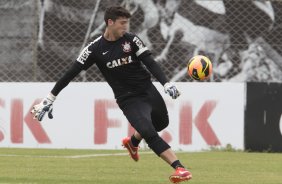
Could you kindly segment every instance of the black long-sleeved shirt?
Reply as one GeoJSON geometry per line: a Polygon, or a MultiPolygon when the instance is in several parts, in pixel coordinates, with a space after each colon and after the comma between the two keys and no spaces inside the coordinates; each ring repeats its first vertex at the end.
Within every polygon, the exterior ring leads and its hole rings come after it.
{"type": "Polygon", "coordinates": [[[127,33],[122,37],[115,41],[108,41],[102,35],[85,47],[69,70],[62,76],[51,91],[53,95],[57,96],[62,89],[68,85],[70,81],[78,75],[82,70],[86,70],[95,63],[98,67],[114,92],[115,98],[120,98],[144,91],[148,87],[151,82],[150,74],[147,70],[149,70],[163,86],[168,81],[160,67],[154,60],[150,52],[138,36],[131,33],[127,33]],[[146,66],[146,70],[144,66],[146,66]]]}

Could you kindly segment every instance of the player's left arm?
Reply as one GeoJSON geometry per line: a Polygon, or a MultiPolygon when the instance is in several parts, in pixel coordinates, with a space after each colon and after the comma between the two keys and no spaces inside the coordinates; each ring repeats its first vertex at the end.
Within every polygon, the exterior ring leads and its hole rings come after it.
{"type": "Polygon", "coordinates": [[[168,80],[166,76],[163,71],[159,65],[154,59],[151,55],[147,55],[143,57],[142,60],[143,63],[153,76],[163,85],[165,85],[168,81],[168,80]]]}
{"type": "Polygon", "coordinates": [[[175,84],[169,82],[166,76],[163,71],[159,65],[154,59],[151,55],[147,55],[143,57],[142,60],[143,63],[146,67],[152,74],[164,87],[165,92],[169,94],[173,99],[175,99],[180,95],[180,91],[178,89],[175,84]]]}
{"type": "Polygon", "coordinates": [[[175,99],[181,94],[175,85],[175,84],[169,82],[166,76],[156,61],[152,57],[150,52],[143,42],[138,36],[134,35],[130,35],[132,38],[133,48],[136,55],[143,63],[146,67],[152,74],[164,87],[165,92],[169,94],[173,99],[175,99]]]}

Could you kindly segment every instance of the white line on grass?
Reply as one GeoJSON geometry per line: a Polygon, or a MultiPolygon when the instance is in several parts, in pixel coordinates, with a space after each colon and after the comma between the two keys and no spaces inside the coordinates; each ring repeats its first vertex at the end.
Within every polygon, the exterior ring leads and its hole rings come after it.
{"type": "MultiPolygon", "coordinates": [[[[8,154],[0,154],[0,157],[20,157],[37,158],[69,158],[73,159],[82,158],[99,157],[116,156],[128,156],[129,153],[106,153],[104,154],[98,154],[78,155],[67,155],[63,156],[55,155],[26,155],[8,154]]],[[[154,152],[139,152],[139,154],[151,154],[154,152]]]]}

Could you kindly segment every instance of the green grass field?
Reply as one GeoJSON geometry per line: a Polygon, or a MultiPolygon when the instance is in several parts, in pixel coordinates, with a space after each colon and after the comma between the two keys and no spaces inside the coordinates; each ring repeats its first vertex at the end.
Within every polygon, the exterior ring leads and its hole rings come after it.
{"type": "MultiPolygon", "coordinates": [[[[92,150],[32,149],[18,149],[0,148],[0,183],[41,184],[49,183],[52,184],[56,183],[91,184],[169,184],[168,176],[173,172],[172,168],[151,152],[141,152],[139,162],[136,163],[130,159],[125,150],[124,151],[92,150]]],[[[223,151],[208,151],[206,152],[178,152],[177,154],[180,159],[189,169],[193,174],[193,179],[183,183],[200,184],[277,184],[282,183],[282,154],[268,153],[225,152],[223,151]]]]}

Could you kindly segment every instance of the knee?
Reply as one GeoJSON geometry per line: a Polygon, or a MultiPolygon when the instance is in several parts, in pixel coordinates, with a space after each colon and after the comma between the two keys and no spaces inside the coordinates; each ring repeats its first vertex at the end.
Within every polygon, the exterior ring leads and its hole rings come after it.
{"type": "Polygon", "coordinates": [[[167,115],[165,118],[164,117],[161,121],[154,123],[156,124],[155,128],[157,132],[159,132],[166,128],[169,124],[169,119],[167,115]]]}
{"type": "Polygon", "coordinates": [[[164,123],[166,124],[161,124],[161,126],[156,127],[156,131],[159,132],[166,128],[168,125],[168,123],[164,123]]]}
{"type": "Polygon", "coordinates": [[[149,127],[145,125],[146,126],[144,126],[140,129],[138,130],[140,131],[137,130],[140,134],[146,141],[153,137],[154,137],[159,134],[154,130],[154,129],[153,127],[149,127]]]}
{"type": "Polygon", "coordinates": [[[170,148],[170,146],[157,134],[153,136],[146,139],[145,140],[150,148],[151,148],[159,157],[161,153],[166,150],[170,148]]]}
{"type": "Polygon", "coordinates": [[[139,118],[141,119],[137,119],[139,120],[134,122],[136,123],[132,124],[135,129],[145,140],[151,138],[149,137],[154,137],[157,133],[154,126],[152,124],[151,120],[147,118],[139,118]]]}

